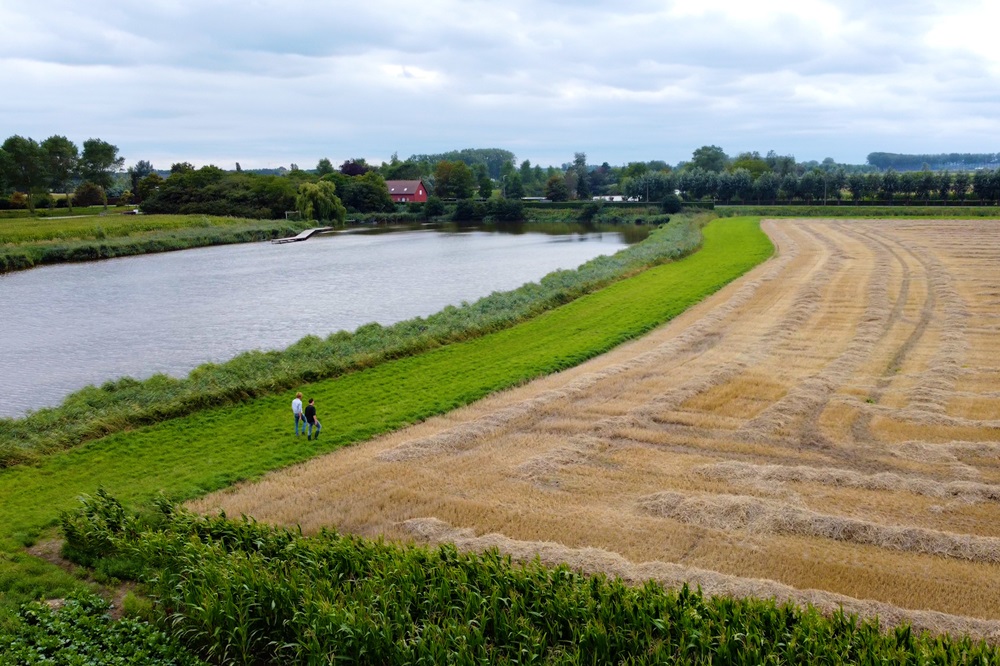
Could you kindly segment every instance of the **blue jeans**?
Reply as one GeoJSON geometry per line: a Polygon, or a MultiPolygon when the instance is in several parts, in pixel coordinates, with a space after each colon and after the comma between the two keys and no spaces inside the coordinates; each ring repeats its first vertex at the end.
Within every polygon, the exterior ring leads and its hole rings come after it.
{"type": "Polygon", "coordinates": [[[300,414],[294,414],[295,422],[295,435],[298,436],[299,434],[299,426],[301,421],[302,427],[302,432],[306,432],[306,427],[307,425],[305,419],[304,414],[298,413],[300,414]]]}
{"type": "Polygon", "coordinates": [[[313,434],[313,428],[315,424],[316,434],[317,438],[321,429],[321,425],[318,420],[313,423],[308,423],[308,433],[306,437],[311,438],[313,434]]]}

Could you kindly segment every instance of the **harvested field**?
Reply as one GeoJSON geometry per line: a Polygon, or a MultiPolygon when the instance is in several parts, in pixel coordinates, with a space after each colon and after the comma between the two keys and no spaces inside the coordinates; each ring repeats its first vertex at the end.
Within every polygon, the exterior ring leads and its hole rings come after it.
{"type": "MultiPolygon", "coordinates": [[[[762,225],[779,249],[775,258],[660,329],[582,366],[498,395],[439,418],[203,499],[195,508],[248,514],[264,521],[426,542],[452,541],[464,548],[498,547],[518,557],[534,557],[635,580],[692,581],[711,594],[776,596],[903,622],[922,628],[1000,638],[1000,281],[1000,227],[992,221],[771,220],[762,225]]],[[[323,420],[335,427],[335,413],[323,420]]]]}

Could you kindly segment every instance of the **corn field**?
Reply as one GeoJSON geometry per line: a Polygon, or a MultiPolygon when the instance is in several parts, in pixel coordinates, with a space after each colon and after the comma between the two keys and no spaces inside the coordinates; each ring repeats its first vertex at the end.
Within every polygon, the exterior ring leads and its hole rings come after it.
{"type": "Polygon", "coordinates": [[[583,575],[564,566],[546,567],[539,562],[515,563],[494,549],[481,554],[462,553],[450,545],[433,548],[397,545],[329,532],[306,538],[297,531],[266,526],[252,521],[198,516],[164,501],[143,512],[128,509],[102,491],[62,517],[68,553],[108,574],[130,575],[144,583],[172,634],[209,662],[231,664],[307,663],[408,664],[636,664],[659,663],[734,664],[991,664],[1000,659],[996,649],[970,640],[918,635],[905,626],[884,633],[875,621],[862,622],[840,611],[826,616],[816,610],[762,600],[708,598],[686,586],[670,591],[653,582],[634,588],[613,577],[583,575]]]}

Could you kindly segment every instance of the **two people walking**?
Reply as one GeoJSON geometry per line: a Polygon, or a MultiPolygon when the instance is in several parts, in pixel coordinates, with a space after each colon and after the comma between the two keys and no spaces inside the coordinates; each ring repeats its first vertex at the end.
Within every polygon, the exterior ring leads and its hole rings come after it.
{"type": "Polygon", "coordinates": [[[307,406],[303,407],[301,393],[297,393],[292,402],[292,409],[295,422],[295,436],[299,435],[300,422],[302,428],[302,432],[307,434],[307,440],[318,439],[319,434],[321,429],[321,425],[317,417],[317,413],[314,399],[310,398],[307,406]],[[315,427],[315,437],[312,435],[315,427]]]}

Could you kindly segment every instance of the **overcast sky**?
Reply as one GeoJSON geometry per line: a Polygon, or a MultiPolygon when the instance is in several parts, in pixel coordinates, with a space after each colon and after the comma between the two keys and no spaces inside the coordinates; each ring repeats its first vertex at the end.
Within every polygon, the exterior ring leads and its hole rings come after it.
{"type": "Polygon", "coordinates": [[[605,2],[594,0],[426,0],[422,2],[306,0],[0,0],[0,140],[15,133],[40,140],[59,133],[79,144],[93,136],[117,144],[128,165],[145,158],[161,169],[177,161],[233,167],[315,166],[319,158],[364,157],[372,162],[454,149],[501,147],[542,166],[572,161],[574,152],[586,152],[590,163],[661,159],[675,165],[701,145],[716,144],[732,155],[747,150],[793,154],[799,161],[832,157],[839,162],[863,163],[869,152],[1000,152],[1000,2],[993,0],[679,0],[605,2]]]}

